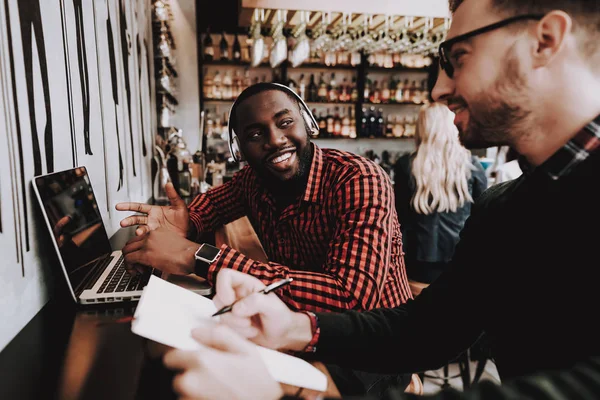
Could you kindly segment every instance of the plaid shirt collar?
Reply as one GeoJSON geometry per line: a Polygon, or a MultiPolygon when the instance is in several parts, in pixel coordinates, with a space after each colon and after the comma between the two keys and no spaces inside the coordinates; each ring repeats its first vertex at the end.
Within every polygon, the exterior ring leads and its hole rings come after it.
{"type": "Polygon", "coordinates": [[[313,157],[306,187],[302,200],[307,202],[318,203],[322,202],[324,198],[324,189],[323,185],[325,184],[323,151],[318,146],[311,142],[313,149],[313,157]]]}
{"type": "MultiPolygon", "coordinates": [[[[574,136],[572,139],[535,170],[539,169],[546,173],[552,180],[558,180],[567,175],[582,162],[584,161],[592,154],[600,148],[600,115],[599,115],[574,136]]],[[[535,169],[521,156],[518,161],[522,170],[527,176],[535,169]]]]}

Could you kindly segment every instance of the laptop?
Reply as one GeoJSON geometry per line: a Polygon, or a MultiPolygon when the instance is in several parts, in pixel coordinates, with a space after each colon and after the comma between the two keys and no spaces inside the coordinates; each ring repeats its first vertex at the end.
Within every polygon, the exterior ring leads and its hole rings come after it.
{"type": "Polygon", "coordinates": [[[146,273],[135,276],[130,275],[125,269],[123,254],[120,250],[113,251],[104,225],[88,173],[85,167],[78,167],[71,169],[34,177],[32,185],[40,206],[55,249],[73,298],[77,303],[84,304],[112,303],[138,300],[141,296],[142,290],[152,274],[160,276],[160,270],[150,270],[146,273]]]}

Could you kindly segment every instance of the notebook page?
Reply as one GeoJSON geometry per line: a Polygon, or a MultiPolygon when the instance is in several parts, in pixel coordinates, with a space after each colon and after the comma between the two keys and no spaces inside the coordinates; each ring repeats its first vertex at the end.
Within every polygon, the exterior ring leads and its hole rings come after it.
{"type": "MultiPolygon", "coordinates": [[[[132,324],[132,331],[136,334],[171,347],[186,350],[193,350],[199,347],[198,343],[191,337],[191,330],[203,323],[216,321],[219,317],[210,317],[217,309],[211,300],[152,275],[144,290],[136,310],[132,324]]],[[[257,346],[260,354],[271,375],[277,382],[318,391],[325,391],[327,386],[327,378],[323,373],[302,359],[259,346],[257,346]]]]}

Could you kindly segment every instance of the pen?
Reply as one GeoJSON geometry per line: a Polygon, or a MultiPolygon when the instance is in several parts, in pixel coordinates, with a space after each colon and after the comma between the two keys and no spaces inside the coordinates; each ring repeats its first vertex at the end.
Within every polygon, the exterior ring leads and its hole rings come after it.
{"type": "MultiPolygon", "coordinates": [[[[287,278],[282,280],[275,282],[267,286],[261,290],[256,293],[267,294],[292,282],[294,278],[287,278]]],[[[213,314],[212,317],[217,316],[231,311],[234,305],[239,301],[244,298],[240,298],[229,305],[225,306],[213,314]]]]}

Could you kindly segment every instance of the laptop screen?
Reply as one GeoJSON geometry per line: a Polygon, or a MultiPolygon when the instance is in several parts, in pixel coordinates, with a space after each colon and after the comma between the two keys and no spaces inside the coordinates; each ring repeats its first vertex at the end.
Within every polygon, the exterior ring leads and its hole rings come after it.
{"type": "Polygon", "coordinates": [[[40,200],[57,246],[72,287],[77,288],[94,265],[93,261],[112,252],[111,246],[104,226],[96,199],[85,166],[33,178],[35,183],[40,200]]]}

